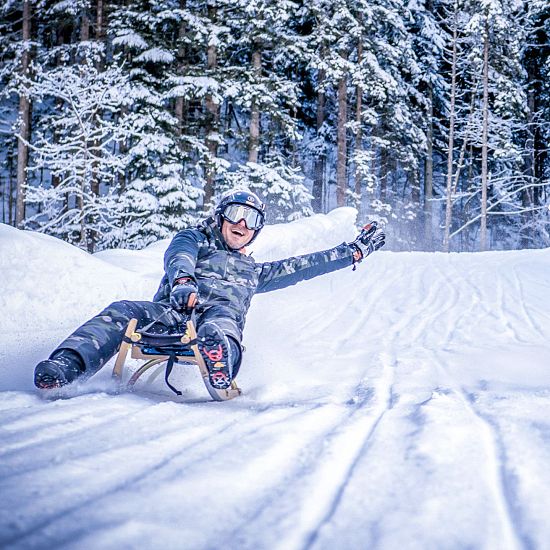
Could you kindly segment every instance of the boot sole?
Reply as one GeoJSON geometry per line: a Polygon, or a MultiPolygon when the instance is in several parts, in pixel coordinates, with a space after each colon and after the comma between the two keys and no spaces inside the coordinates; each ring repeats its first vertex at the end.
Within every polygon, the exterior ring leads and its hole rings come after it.
{"type": "Polygon", "coordinates": [[[205,362],[209,375],[210,384],[216,389],[228,389],[231,384],[231,378],[228,360],[229,350],[223,333],[216,327],[209,326],[205,328],[203,335],[199,336],[199,350],[205,362]]]}

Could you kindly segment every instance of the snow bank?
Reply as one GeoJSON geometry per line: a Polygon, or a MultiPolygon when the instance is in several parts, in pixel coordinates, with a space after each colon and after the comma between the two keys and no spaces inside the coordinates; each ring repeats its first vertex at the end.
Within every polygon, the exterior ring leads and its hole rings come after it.
{"type": "MultiPolygon", "coordinates": [[[[0,413],[0,546],[14,548],[217,548],[226,545],[242,549],[424,548],[548,549],[550,494],[550,250],[463,254],[378,252],[360,265],[254,298],[243,338],[247,348],[238,380],[244,395],[230,402],[211,403],[195,372],[174,371],[172,380],[184,393],[178,399],[157,379],[147,393],[107,393],[108,368],[81,386],[70,386],[72,398],[49,401],[32,389],[32,368],[70,331],[113,299],[151,298],[160,279],[166,240],[141,251],[110,250],[92,256],[52,238],[0,226],[1,319],[0,390],[0,413]]],[[[338,209],[329,214],[265,228],[253,247],[257,260],[269,260],[330,247],[355,236],[353,209],[338,209]]]]}

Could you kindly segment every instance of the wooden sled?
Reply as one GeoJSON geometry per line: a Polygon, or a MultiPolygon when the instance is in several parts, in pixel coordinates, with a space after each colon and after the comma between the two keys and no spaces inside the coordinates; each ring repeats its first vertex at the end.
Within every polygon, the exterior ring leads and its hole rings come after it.
{"type": "MultiPolygon", "coordinates": [[[[132,390],[138,379],[151,368],[166,362],[165,379],[167,384],[176,394],[181,395],[179,391],[171,385],[168,379],[174,365],[179,364],[194,364],[198,366],[204,385],[214,401],[223,401],[232,399],[240,395],[241,391],[233,380],[229,389],[217,389],[211,385],[207,368],[203,358],[198,349],[196,330],[193,322],[190,318],[186,322],[186,330],[184,334],[155,334],[136,331],[137,319],[130,319],[115,362],[112,375],[123,386],[123,369],[128,352],[131,351],[131,359],[146,360],[131,376],[125,386],[127,390],[132,390]]],[[[152,376],[153,380],[160,371],[160,369],[152,376]]]]}

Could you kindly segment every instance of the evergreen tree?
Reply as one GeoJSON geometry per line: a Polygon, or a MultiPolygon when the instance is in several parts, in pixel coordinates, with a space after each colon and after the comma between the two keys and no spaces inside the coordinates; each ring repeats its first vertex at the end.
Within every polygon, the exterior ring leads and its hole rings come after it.
{"type": "Polygon", "coordinates": [[[441,2],[433,0],[419,0],[408,4],[413,18],[409,27],[413,42],[413,46],[418,66],[417,78],[415,82],[416,98],[416,112],[422,121],[421,125],[426,137],[426,152],[420,158],[418,182],[423,179],[423,189],[418,188],[418,196],[414,198],[419,207],[420,220],[413,233],[421,247],[431,251],[435,248],[434,232],[438,218],[438,212],[434,199],[437,193],[437,182],[434,177],[434,166],[443,155],[444,145],[441,141],[441,121],[445,119],[448,106],[443,68],[446,44],[450,43],[450,38],[441,20],[441,10],[445,8],[445,1],[441,2]]]}
{"type": "Polygon", "coordinates": [[[3,223],[15,224],[15,206],[17,195],[16,169],[17,157],[17,141],[13,135],[18,131],[13,122],[17,117],[19,98],[15,76],[20,66],[21,48],[21,34],[17,32],[16,22],[21,18],[20,6],[15,2],[5,2],[0,9],[0,165],[3,169],[0,173],[0,182],[1,218],[3,223]]]}
{"type": "Polygon", "coordinates": [[[332,126],[332,132],[328,132],[318,125],[319,131],[314,143],[316,151],[323,150],[319,145],[320,132],[334,140],[327,148],[337,150],[328,179],[336,183],[336,203],[340,205],[346,203],[376,211],[382,218],[398,220],[415,216],[411,203],[410,181],[417,182],[418,164],[425,147],[425,117],[421,116],[421,109],[426,110],[425,102],[417,90],[420,72],[412,45],[412,34],[405,24],[411,18],[409,9],[397,0],[390,2],[375,2],[340,0],[333,2],[320,0],[312,4],[311,20],[315,23],[311,33],[312,66],[317,70],[316,84],[326,104],[324,122],[332,126]],[[404,180],[407,193],[397,192],[399,180],[404,180]],[[353,92],[356,96],[352,109],[350,100],[353,92]],[[362,199],[363,190],[368,192],[362,199]]]}
{"type": "Polygon", "coordinates": [[[231,16],[224,18],[230,29],[230,42],[225,72],[229,75],[232,86],[227,91],[227,101],[237,121],[237,131],[228,131],[231,147],[241,151],[246,146],[246,155],[235,151],[236,165],[231,172],[226,173],[223,187],[233,183],[236,177],[242,179],[244,184],[259,192],[267,202],[278,205],[273,212],[274,220],[288,219],[311,213],[310,202],[311,197],[293,160],[296,141],[300,138],[295,114],[299,106],[299,88],[296,77],[297,67],[304,62],[304,44],[294,27],[293,19],[297,13],[297,4],[289,0],[274,3],[268,0],[236,1],[223,0],[224,12],[231,16]]]}
{"type": "Polygon", "coordinates": [[[526,90],[527,98],[527,124],[524,130],[519,133],[519,144],[526,144],[522,148],[524,172],[525,178],[533,185],[521,191],[522,203],[520,239],[519,246],[524,247],[550,246],[550,195],[549,191],[550,175],[548,148],[550,141],[550,128],[548,124],[550,117],[550,5],[545,0],[536,0],[525,5],[527,22],[526,43],[522,48],[522,64],[527,74],[526,90]]]}
{"type": "Polygon", "coordinates": [[[317,212],[345,203],[358,207],[361,222],[374,213],[387,222],[393,249],[435,248],[441,240],[445,249],[462,250],[550,245],[548,122],[550,118],[549,7],[545,0],[413,0],[313,0],[309,2],[256,0],[136,0],[128,3],[99,0],[6,0],[0,8],[0,189],[2,220],[47,230],[90,250],[108,246],[141,247],[195,222],[230,185],[249,186],[274,205],[270,221],[285,221],[311,212],[310,201],[317,212]],[[65,151],[71,151],[79,166],[73,165],[65,151]],[[99,106],[101,94],[109,100],[99,106]]]}
{"type": "Polygon", "coordinates": [[[475,223],[480,223],[479,246],[483,249],[490,247],[500,247],[501,239],[515,239],[519,232],[518,214],[522,211],[522,193],[534,185],[526,177],[523,166],[524,161],[517,136],[525,129],[528,116],[527,97],[525,93],[526,75],[521,63],[521,46],[528,32],[523,5],[515,2],[492,0],[481,5],[474,3],[466,3],[463,8],[468,17],[463,17],[465,23],[461,31],[466,43],[462,60],[461,87],[467,100],[464,104],[463,123],[458,132],[462,150],[458,170],[463,161],[468,166],[460,180],[455,175],[452,192],[456,192],[456,196],[450,198],[463,212],[467,204],[470,211],[455,227],[450,239],[475,223]],[[498,217],[498,232],[492,231],[490,237],[487,231],[494,227],[491,217],[498,217]]]}
{"type": "Polygon", "coordinates": [[[31,71],[31,60],[35,49],[32,39],[33,30],[32,25],[35,7],[35,3],[30,0],[11,0],[4,3],[0,12],[5,18],[0,25],[0,44],[2,48],[2,65],[0,69],[0,83],[4,84],[4,97],[9,101],[17,98],[17,119],[13,126],[14,133],[17,140],[16,173],[15,226],[22,226],[26,217],[25,204],[25,199],[27,184],[27,170],[29,162],[29,155],[28,144],[30,140],[32,120],[32,105],[28,90],[32,78],[31,71]]]}
{"type": "Polygon", "coordinates": [[[161,238],[166,238],[196,220],[197,201],[201,194],[200,186],[195,186],[193,180],[197,175],[193,162],[193,146],[199,144],[193,140],[186,140],[179,134],[178,121],[168,107],[169,99],[173,97],[174,75],[178,29],[182,14],[176,2],[168,0],[153,3],[143,0],[113,11],[110,27],[113,45],[126,54],[126,69],[130,77],[129,108],[132,115],[132,126],[127,145],[128,163],[125,180],[120,199],[119,230],[114,235],[114,243],[130,247],[142,247],[161,238]]]}

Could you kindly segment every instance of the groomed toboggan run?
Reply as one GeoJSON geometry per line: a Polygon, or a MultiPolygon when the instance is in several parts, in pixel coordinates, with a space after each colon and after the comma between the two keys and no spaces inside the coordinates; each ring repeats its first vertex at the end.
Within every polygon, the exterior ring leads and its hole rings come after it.
{"type": "MultiPolygon", "coordinates": [[[[86,383],[68,388],[61,399],[48,400],[32,388],[33,366],[73,329],[110,302],[121,299],[151,299],[161,276],[165,240],[140,251],[114,250],[91,255],[53,238],[0,225],[0,548],[44,548],[329,549],[550,549],[550,296],[550,249],[466,254],[376,252],[361,265],[254,298],[245,333],[246,352],[238,381],[244,394],[228,402],[212,402],[195,369],[175,369],[170,380],[184,392],[178,398],[165,386],[162,378],[134,393],[116,393],[109,366],[86,383]]],[[[253,246],[257,260],[270,260],[331,247],[355,236],[355,210],[344,208],[291,223],[266,227],[253,246]]]]}

